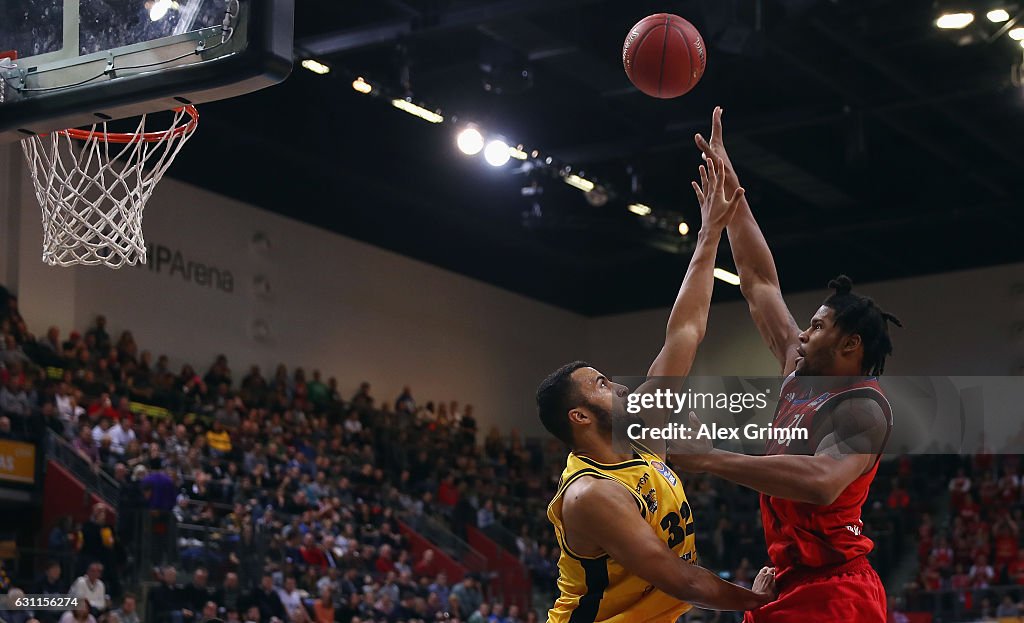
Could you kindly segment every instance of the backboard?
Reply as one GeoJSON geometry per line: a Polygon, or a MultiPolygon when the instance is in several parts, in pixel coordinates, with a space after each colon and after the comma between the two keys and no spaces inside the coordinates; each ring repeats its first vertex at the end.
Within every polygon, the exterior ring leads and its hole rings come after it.
{"type": "Polygon", "coordinates": [[[0,3],[0,50],[14,50],[16,59],[0,59],[0,143],[12,142],[29,136],[70,128],[237,96],[280,82],[290,73],[293,53],[293,0],[6,0],[0,3]]]}

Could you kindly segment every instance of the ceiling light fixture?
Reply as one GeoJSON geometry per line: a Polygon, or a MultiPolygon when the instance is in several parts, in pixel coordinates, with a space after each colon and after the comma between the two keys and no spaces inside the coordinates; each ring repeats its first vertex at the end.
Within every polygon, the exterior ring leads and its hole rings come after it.
{"type": "Polygon", "coordinates": [[[962,12],[960,13],[952,13],[944,14],[936,20],[936,26],[941,29],[963,29],[974,21],[974,14],[969,12],[962,12]]]}
{"type": "Polygon", "coordinates": [[[456,137],[456,143],[459,149],[465,154],[471,156],[478,154],[484,147],[484,138],[480,131],[474,127],[467,127],[458,133],[456,137]]]}
{"type": "Polygon", "coordinates": [[[438,113],[428,110],[409,101],[404,99],[392,99],[393,106],[410,114],[432,123],[440,123],[444,121],[444,117],[438,113]]]}
{"type": "Polygon", "coordinates": [[[739,276],[727,270],[716,267],[713,272],[714,277],[731,285],[737,286],[740,284],[740,280],[739,276]]]}
{"type": "Polygon", "coordinates": [[[575,174],[570,174],[565,177],[564,180],[567,184],[585,192],[589,192],[593,190],[595,186],[594,182],[586,179],[575,174]]]}
{"type": "Polygon", "coordinates": [[[356,91],[363,94],[369,94],[372,90],[372,85],[367,82],[361,77],[357,77],[352,83],[352,88],[356,91]]]}
{"type": "Polygon", "coordinates": [[[330,67],[320,62],[313,59],[304,59],[301,63],[302,67],[310,71],[319,75],[323,75],[330,72],[330,67]]]}
{"type": "Polygon", "coordinates": [[[484,158],[488,164],[494,167],[501,167],[509,161],[511,156],[508,144],[501,140],[495,139],[488,143],[484,150],[484,158]]]}
{"type": "Polygon", "coordinates": [[[1010,17],[1009,13],[1003,8],[990,10],[986,15],[988,20],[994,23],[1002,23],[1008,21],[1010,17]]]}

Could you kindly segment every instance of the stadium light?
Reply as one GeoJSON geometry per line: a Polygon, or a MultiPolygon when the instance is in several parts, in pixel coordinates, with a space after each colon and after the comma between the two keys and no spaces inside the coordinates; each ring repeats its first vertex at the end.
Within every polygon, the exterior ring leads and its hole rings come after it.
{"type": "Polygon", "coordinates": [[[527,160],[529,156],[523,149],[523,145],[520,145],[516,147],[510,147],[509,151],[512,158],[515,158],[519,160],[527,160]]]}
{"type": "Polygon", "coordinates": [[[688,224],[684,221],[680,222],[678,227],[678,231],[681,236],[686,236],[690,232],[690,228],[688,224]]]}
{"type": "Polygon", "coordinates": [[[1008,21],[1010,17],[1009,13],[1003,8],[990,10],[986,15],[988,20],[994,23],[1002,23],[1008,21]]]}
{"type": "Polygon", "coordinates": [[[304,59],[301,63],[302,67],[310,71],[319,75],[323,75],[330,72],[330,67],[313,59],[304,59]]]}
{"type": "Polygon", "coordinates": [[[484,149],[484,158],[488,164],[494,167],[500,167],[507,163],[511,157],[509,145],[501,140],[496,139],[489,142],[484,149]]]}
{"type": "Polygon", "coordinates": [[[1010,30],[1008,34],[1010,38],[1016,41],[1024,41],[1024,27],[1017,27],[1010,30]]]}
{"type": "Polygon", "coordinates": [[[404,99],[393,99],[391,104],[395,107],[403,111],[432,123],[440,123],[444,121],[444,116],[424,108],[404,99]]]}
{"type": "Polygon", "coordinates": [[[630,212],[639,216],[647,216],[652,213],[652,209],[648,205],[637,203],[633,203],[635,204],[630,204],[627,208],[630,212]]]}
{"type": "Polygon", "coordinates": [[[585,192],[589,192],[593,190],[595,186],[594,182],[581,177],[575,174],[570,174],[564,178],[565,183],[585,192]]]}
{"type": "Polygon", "coordinates": [[[936,26],[941,29],[963,29],[974,21],[974,14],[969,12],[962,12],[960,13],[950,13],[941,15],[936,21],[936,26]]]}
{"type": "Polygon", "coordinates": [[[361,77],[357,77],[352,83],[352,88],[356,91],[363,94],[369,94],[372,90],[372,85],[367,82],[361,77]]]}
{"type": "Polygon", "coordinates": [[[739,276],[727,270],[716,267],[713,272],[714,277],[731,285],[736,286],[740,284],[740,280],[739,276]]]}
{"type": "Polygon", "coordinates": [[[464,154],[472,156],[478,154],[484,147],[484,138],[480,132],[475,127],[469,127],[459,132],[456,138],[456,142],[458,147],[464,154]]]}

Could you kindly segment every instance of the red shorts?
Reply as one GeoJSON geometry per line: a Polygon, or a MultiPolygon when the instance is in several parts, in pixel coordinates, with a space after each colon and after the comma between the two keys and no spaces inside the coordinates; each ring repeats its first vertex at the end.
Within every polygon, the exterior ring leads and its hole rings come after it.
{"type": "Polygon", "coordinates": [[[885,623],[887,619],[886,594],[879,577],[864,558],[860,558],[827,570],[812,570],[794,569],[780,576],[778,585],[779,599],[756,610],[745,612],[744,623],[787,623],[791,622],[836,623],[885,623]]]}

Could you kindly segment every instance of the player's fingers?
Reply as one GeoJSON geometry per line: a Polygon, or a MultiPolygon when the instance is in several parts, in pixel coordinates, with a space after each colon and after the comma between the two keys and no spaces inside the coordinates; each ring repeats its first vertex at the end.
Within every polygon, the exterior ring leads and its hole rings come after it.
{"type": "Polygon", "coordinates": [[[699,169],[701,180],[701,185],[704,190],[709,190],[708,181],[708,176],[707,169],[704,165],[700,165],[699,169]]]}
{"type": "Polygon", "coordinates": [[[741,187],[735,190],[729,202],[736,202],[740,199],[745,195],[745,190],[741,187]]]}
{"type": "Polygon", "coordinates": [[[708,142],[700,133],[695,135],[695,141],[698,147],[702,152],[705,157],[709,153],[713,151],[708,142]]]}
{"type": "Polygon", "coordinates": [[[691,184],[695,192],[697,197],[700,204],[703,205],[705,199],[704,194],[701,190],[697,182],[695,181],[691,181],[691,184]]]}
{"type": "Polygon", "coordinates": [[[712,138],[722,139],[722,125],[721,118],[723,110],[720,106],[717,105],[713,113],[712,134],[712,138]]]}

